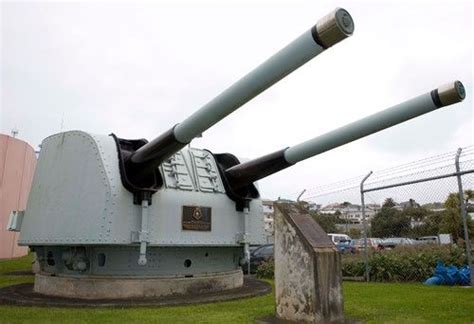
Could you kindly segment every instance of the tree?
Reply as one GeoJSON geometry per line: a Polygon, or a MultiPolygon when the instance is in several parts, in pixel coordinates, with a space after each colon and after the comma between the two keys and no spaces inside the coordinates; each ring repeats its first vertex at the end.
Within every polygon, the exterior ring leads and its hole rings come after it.
{"type": "Polygon", "coordinates": [[[381,210],[375,215],[371,221],[371,234],[372,236],[384,238],[389,237],[395,237],[406,236],[410,231],[410,217],[399,211],[393,207],[395,205],[392,200],[387,204],[384,203],[384,205],[381,210]],[[387,207],[391,205],[392,207],[387,207]]]}
{"type": "MultiPolygon", "coordinates": [[[[464,238],[463,229],[463,224],[461,216],[459,193],[450,193],[444,203],[446,210],[442,212],[442,218],[439,227],[440,233],[450,233],[452,236],[454,242],[464,238]]],[[[474,222],[468,216],[467,222],[469,237],[474,237],[474,222]]]]}
{"type": "Polygon", "coordinates": [[[347,236],[348,235],[353,239],[357,239],[361,238],[362,234],[361,230],[360,230],[356,228],[352,228],[347,232],[347,236]]]}
{"type": "Polygon", "coordinates": [[[464,195],[465,197],[466,203],[470,200],[474,200],[474,190],[470,189],[468,189],[464,191],[464,195]]]}
{"type": "Polygon", "coordinates": [[[396,206],[396,204],[394,200],[392,199],[394,198],[386,198],[382,206],[382,208],[392,208],[396,206]]]}
{"type": "Polygon", "coordinates": [[[463,238],[463,227],[462,223],[461,216],[458,210],[452,208],[448,208],[442,212],[442,217],[441,222],[439,227],[440,233],[450,233],[452,236],[454,242],[458,242],[458,240],[463,238]]]}
{"type": "Polygon", "coordinates": [[[405,215],[416,221],[421,221],[425,219],[430,213],[426,208],[422,207],[415,207],[411,206],[406,208],[402,211],[405,215]]]}
{"type": "Polygon", "coordinates": [[[447,209],[451,209],[460,210],[459,195],[458,193],[450,193],[444,203],[445,208],[447,209]]]}
{"type": "Polygon", "coordinates": [[[332,215],[323,215],[316,213],[312,213],[311,215],[314,220],[321,226],[326,233],[337,233],[337,228],[336,224],[338,219],[336,216],[332,215]]]}
{"type": "Polygon", "coordinates": [[[412,237],[429,236],[437,235],[441,233],[440,230],[440,226],[444,213],[445,212],[430,212],[422,218],[423,224],[416,226],[412,229],[412,237]]]}
{"type": "Polygon", "coordinates": [[[464,195],[466,206],[467,212],[474,212],[474,210],[473,206],[469,204],[469,201],[474,200],[474,190],[470,189],[468,189],[464,191],[464,195]]]}

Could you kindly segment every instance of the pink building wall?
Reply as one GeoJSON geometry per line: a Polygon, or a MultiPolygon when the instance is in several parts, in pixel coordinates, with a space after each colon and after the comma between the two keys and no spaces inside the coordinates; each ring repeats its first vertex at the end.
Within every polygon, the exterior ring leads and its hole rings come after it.
{"type": "Polygon", "coordinates": [[[0,259],[19,257],[27,254],[29,248],[17,246],[18,232],[10,232],[6,230],[9,218],[10,212],[14,210],[25,210],[36,164],[36,156],[33,148],[25,142],[15,138],[6,135],[0,134],[0,259]]]}

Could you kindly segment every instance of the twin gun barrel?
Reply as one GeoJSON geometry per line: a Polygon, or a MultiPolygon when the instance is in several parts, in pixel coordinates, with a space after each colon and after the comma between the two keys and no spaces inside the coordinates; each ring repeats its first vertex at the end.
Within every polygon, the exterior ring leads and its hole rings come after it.
{"type": "MultiPolygon", "coordinates": [[[[153,140],[123,154],[123,171],[129,185],[137,190],[147,190],[156,191],[158,186],[152,179],[157,177],[157,167],[189,143],[196,137],[283,78],[332,46],[352,35],[354,28],[354,23],[349,13],[345,9],[338,8],[318,21],[318,23],[231,86],[183,121],[153,140]]],[[[222,170],[221,174],[231,190],[237,193],[256,181],[303,160],[366,136],[443,107],[462,101],[466,95],[462,82],[456,81],[439,88],[315,138],[296,145],[247,162],[238,164],[222,170]]]]}

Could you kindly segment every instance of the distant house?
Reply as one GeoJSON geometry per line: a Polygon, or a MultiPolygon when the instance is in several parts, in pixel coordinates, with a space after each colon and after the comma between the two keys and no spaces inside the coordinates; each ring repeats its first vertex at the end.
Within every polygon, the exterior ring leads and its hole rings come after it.
{"type": "Polygon", "coordinates": [[[403,210],[407,208],[420,208],[421,206],[421,205],[417,203],[414,199],[410,199],[410,200],[396,204],[395,208],[399,210],[403,210]]]}
{"type": "MultiPolygon", "coordinates": [[[[267,243],[273,243],[274,239],[274,203],[296,203],[295,201],[287,199],[278,198],[278,200],[274,201],[267,199],[262,199],[262,209],[264,220],[264,227],[267,238],[267,243]]],[[[321,209],[321,205],[312,202],[300,201],[299,203],[310,211],[318,211],[321,209]]]]}
{"type": "Polygon", "coordinates": [[[264,227],[267,239],[267,242],[273,242],[274,232],[274,203],[272,200],[264,199],[263,198],[262,203],[264,222],[264,227]]]}
{"type": "Polygon", "coordinates": [[[446,209],[444,205],[444,203],[440,202],[431,202],[433,203],[428,203],[423,205],[422,207],[430,211],[437,212],[443,211],[446,209]]]}
{"type": "Polygon", "coordinates": [[[309,204],[308,202],[308,210],[310,211],[319,212],[321,209],[322,205],[320,204],[318,204],[310,202],[309,204]]]}
{"type": "Polygon", "coordinates": [[[333,215],[337,212],[339,211],[340,213],[341,205],[342,204],[336,203],[331,203],[333,204],[329,204],[321,208],[319,212],[322,214],[333,215]]]}
{"type": "MultiPolygon", "coordinates": [[[[318,211],[322,214],[331,215],[339,214],[339,218],[343,220],[344,223],[361,224],[363,220],[362,209],[361,205],[354,204],[347,202],[342,203],[333,203],[323,207],[318,211]]],[[[376,204],[367,204],[365,210],[365,215],[368,221],[381,209],[380,205],[376,204]]]]}

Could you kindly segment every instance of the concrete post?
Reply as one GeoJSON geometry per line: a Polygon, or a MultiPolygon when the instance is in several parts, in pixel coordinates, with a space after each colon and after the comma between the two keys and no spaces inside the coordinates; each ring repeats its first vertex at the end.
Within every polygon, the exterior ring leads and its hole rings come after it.
{"type": "Polygon", "coordinates": [[[321,227],[313,220],[309,214],[300,207],[294,204],[284,204],[276,203],[275,208],[275,279],[276,301],[276,315],[279,320],[313,323],[344,322],[343,307],[341,262],[340,255],[335,246],[321,227]]]}

